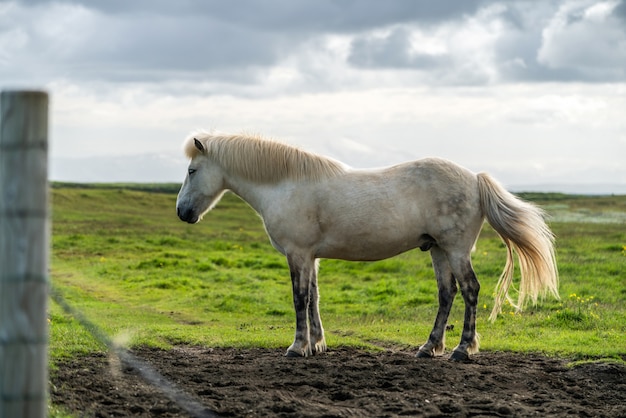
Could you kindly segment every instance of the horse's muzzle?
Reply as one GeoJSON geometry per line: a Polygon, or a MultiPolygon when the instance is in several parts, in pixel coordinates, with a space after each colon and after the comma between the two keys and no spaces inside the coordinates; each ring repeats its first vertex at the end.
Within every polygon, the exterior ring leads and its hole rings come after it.
{"type": "Polygon", "coordinates": [[[194,211],[190,208],[186,209],[182,209],[179,207],[177,207],[177,214],[180,219],[185,222],[193,224],[198,222],[198,216],[195,215],[194,211]]]}

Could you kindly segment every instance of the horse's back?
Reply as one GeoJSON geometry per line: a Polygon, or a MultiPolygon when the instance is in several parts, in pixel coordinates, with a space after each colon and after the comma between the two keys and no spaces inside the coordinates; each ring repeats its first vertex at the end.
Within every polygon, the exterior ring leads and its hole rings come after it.
{"type": "Polygon", "coordinates": [[[352,177],[341,186],[346,196],[356,195],[363,196],[363,200],[370,199],[380,200],[385,199],[389,202],[388,206],[393,207],[402,206],[416,216],[422,216],[426,218],[450,216],[457,213],[461,213],[466,216],[480,213],[478,188],[476,175],[469,170],[455,163],[441,158],[430,157],[376,170],[356,170],[345,175],[346,179],[352,177]]]}

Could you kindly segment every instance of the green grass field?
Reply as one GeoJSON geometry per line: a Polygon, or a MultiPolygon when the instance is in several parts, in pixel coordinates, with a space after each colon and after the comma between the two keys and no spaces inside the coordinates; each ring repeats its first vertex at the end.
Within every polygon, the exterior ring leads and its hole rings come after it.
{"type": "MultiPolygon", "coordinates": [[[[248,347],[286,347],[292,342],[295,323],[289,274],[284,258],[270,246],[259,217],[243,202],[230,194],[196,226],[179,222],[175,213],[176,185],[53,185],[52,285],[66,300],[120,344],[168,347],[177,344],[248,347]]],[[[508,309],[492,324],[487,319],[493,305],[493,288],[505,264],[505,248],[489,225],[485,225],[472,260],[481,284],[478,324],[482,350],[532,351],[581,359],[597,357],[623,359],[626,354],[626,196],[598,197],[570,196],[555,194],[526,194],[526,198],[539,202],[552,215],[551,226],[557,236],[557,255],[561,279],[561,301],[547,299],[535,307],[529,305],[521,316],[508,309]]],[[[437,308],[436,284],[429,255],[416,250],[388,260],[369,263],[322,260],[320,270],[321,311],[330,349],[342,345],[415,349],[427,339],[437,308]]],[[[50,303],[51,361],[85,352],[102,351],[106,348],[55,303],[50,303]]],[[[448,348],[456,346],[462,326],[463,300],[458,296],[449,321],[456,327],[447,334],[448,348]]]]}

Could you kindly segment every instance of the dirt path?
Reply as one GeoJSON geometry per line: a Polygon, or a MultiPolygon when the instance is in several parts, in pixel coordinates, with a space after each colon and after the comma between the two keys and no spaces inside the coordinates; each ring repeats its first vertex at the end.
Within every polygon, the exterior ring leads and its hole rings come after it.
{"type": "MultiPolygon", "coordinates": [[[[282,351],[257,349],[247,350],[181,347],[171,350],[140,349],[134,352],[206,407],[208,415],[244,417],[268,416],[285,417],[385,417],[408,416],[435,417],[494,417],[557,416],[626,417],[626,367],[614,364],[594,363],[568,368],[565,361],[541,356],[486,352],[475,356],[471,363],[457,364],[443,359],[417,360],[411,352],[388,352],[372,353],[350,348],[339,348],[323,355],[305,359],[290,359],[283,357],[282,351]]],[[[189,416],[157,390],[143,383],[134,370],[111,367],[106,357],[92,355],[58,363],[58,370],[51,374],[51,400],[83,416],[107,417],[114,416],[183,417],[189,416]]]]}

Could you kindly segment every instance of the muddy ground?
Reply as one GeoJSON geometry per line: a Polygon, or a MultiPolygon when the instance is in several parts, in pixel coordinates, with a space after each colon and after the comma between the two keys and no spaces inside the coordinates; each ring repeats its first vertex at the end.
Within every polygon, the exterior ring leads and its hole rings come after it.
{"type": "Polygon", "coordinates": [[[133,354],[144,360],[183,391],[179,398],[191,398],[186,404],[171,401],[161,391],[145,383],[133,367],[116,365],[103,355],[92,355],[57,363],[58,368],[51,373],[51,397],[53,402],[80,416],[95,417],[141,416],[146,417],[183,417],[192,416],[184,408],[198,416],[249,417],[265,416],[286,417],[385,417],[408,416],[431,417],[523,417],[527,416],[626,417],[626,366],[607,363],[590,363],[568,368],[566,360],[534,355],[484,352],[474,356],[470,363],[454,363],[442,358],[431,360],[416,359],[410,351],[369,352],[351,348],[336,348],[326,354],[304,359],[285,358],[280,350],[253,349],[247,350],[179,347],[172,350],[138,349],[133,354]]]}

